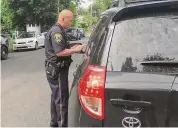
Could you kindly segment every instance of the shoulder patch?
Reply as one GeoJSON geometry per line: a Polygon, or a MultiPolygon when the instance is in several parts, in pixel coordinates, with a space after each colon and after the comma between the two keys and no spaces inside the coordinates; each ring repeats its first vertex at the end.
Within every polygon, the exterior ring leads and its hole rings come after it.
{"type": "Polygon", "coordinates": [[[54,35],[54,39],[59,43],[62,41],[62,35],[59,33],[55,33],[54,35]]]}

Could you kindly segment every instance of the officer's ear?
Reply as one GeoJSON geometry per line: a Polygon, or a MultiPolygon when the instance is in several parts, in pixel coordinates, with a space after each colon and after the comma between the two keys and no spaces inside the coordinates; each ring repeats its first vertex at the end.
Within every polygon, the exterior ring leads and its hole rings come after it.
{"type": "Polygon", "coordinates": [[[65,18],[63,16],[62,20],[63,22],[65,18]]]}

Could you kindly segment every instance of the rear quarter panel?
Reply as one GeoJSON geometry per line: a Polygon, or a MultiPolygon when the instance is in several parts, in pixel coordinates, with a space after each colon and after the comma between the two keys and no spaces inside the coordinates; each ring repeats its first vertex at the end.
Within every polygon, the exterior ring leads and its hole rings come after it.
{"type": "Polygon", "coordinates": [[[168,127],[178,127],[178,77],[176,77],[175,81],[174,81],[171,94],[169,99],[168,110],[168,116],[167,123],[166,121],[168,127]]]}

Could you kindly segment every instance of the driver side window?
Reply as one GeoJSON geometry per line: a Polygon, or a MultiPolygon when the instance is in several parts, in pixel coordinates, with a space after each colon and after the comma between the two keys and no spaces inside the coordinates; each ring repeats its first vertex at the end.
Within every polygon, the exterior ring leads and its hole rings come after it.
{"type": "Polygon", "coordinates": [[[90,48],[90,56],[93,57],[93,55],[94,55],[96,51],[95,51],[99,43],[100,37],[101,37],[103,33],[105,20],[106,20],[105,17],[101,17],[98,22],[98,24],[97,24],[95,29],[93,29],[93,31],[91,35],[88,43],[88,47],[90,48]]]}

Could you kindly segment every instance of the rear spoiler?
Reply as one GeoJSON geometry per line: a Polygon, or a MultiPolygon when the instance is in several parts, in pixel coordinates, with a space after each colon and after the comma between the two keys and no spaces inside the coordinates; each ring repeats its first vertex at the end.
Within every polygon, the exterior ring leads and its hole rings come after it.
{"type": "Polygon", "coordinates": [[[142,2],[134,4],[129,4],[131,5],[124,6],[121,8],[119,10],[116,14],[112,19],[113,22],[117,22],[122,19],[124,18],[122,17],[130,17],[143,14],[142,15],[152,12],[168,12],[169,10],[173,11],[174,10],[178,11],[178,0],[171,0],[169,1],[157,1],[142,3],[142,2]]]}

